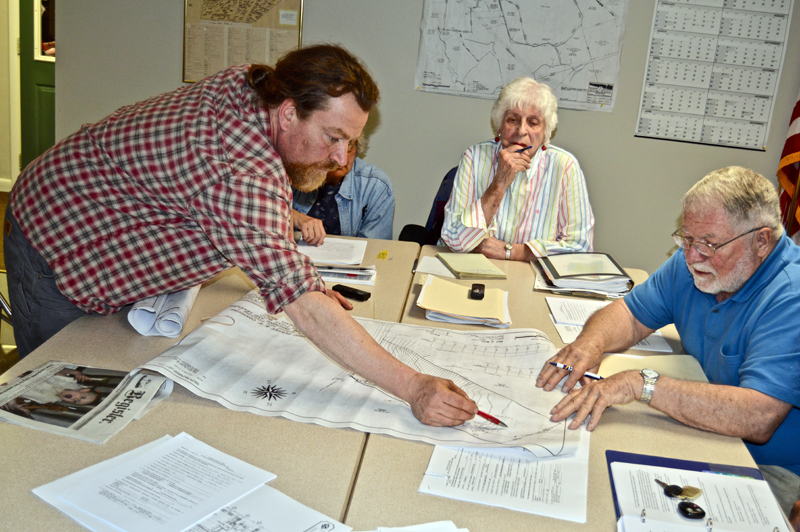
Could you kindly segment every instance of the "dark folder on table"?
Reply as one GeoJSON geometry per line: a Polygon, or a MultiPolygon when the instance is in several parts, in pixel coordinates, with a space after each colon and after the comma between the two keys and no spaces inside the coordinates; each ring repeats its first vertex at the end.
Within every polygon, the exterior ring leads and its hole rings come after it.
{"type": "Polygon", "coordinates": [[[617,520],[621,515],[611,465],[615,462],[619,462],[668,468],[680,470],[704,472],[711,472],[742,477],[747,477],[759,480],[764,480],[759,468],[702,462],[623,452],[611,450],[606,450],[606,456],[608,469],[617,520]]]}

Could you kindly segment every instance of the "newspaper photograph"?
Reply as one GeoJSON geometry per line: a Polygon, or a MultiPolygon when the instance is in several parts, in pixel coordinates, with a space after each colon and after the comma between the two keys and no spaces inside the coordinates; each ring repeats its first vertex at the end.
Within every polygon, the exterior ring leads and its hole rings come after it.
{"type": "Polygon", "coordinates": [[[7,382],[0,384],[0,419],[19,425],[76,438],[93,443],[102,444],[133,420],[141,418],[147,411],[170,394],[173,386],[172,381],[162,376],[136,370],[128,372],[50,361],[7,382]]]}

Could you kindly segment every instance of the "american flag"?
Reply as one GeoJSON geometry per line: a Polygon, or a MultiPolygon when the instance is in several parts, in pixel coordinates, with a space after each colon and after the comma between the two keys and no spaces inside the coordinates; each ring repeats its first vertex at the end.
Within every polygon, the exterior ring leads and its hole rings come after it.
{"type": "Polygon", "coordinates": [[[790,237],[800,229],[800,205],[798,205],[798,175],[800,171],[800,93],[792,112],[791,121],[786,140],[777,172],[779,183],[782,189],[781,196],[781,208],[782,220],[790,237]]]}

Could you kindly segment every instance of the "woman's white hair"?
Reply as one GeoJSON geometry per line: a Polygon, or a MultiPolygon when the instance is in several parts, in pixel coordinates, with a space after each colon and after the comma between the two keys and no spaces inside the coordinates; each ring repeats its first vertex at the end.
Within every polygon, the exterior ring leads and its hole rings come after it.
{"type": "Polygon", "coordinates": [[[703,208],[720,204],[732,223],[736,225],[739,231],[744,231],[759,227],[767,227],[771,229],[775,238],[780,238],[784,231],[781,221],[779,197],[773,184],[761,175],[747,168],[730,166],[711,172],[693,186],[682,198],[683,213],[696,207],[703,208]]]}
{"type": "Polygon", "coordinates": [[[492,108],[490,121],[494,132],[497,136],[501,129],[503,119],[507,111],[515,109],[528,109],[534,107],[541,113],[544,119],[545,131],[544,145],[549,145],[552,134],[557,125],[557,100],[551,88],[545,84],[541,83],[529,77],[520,77],[510,83],[503,88],[492,108]]]}

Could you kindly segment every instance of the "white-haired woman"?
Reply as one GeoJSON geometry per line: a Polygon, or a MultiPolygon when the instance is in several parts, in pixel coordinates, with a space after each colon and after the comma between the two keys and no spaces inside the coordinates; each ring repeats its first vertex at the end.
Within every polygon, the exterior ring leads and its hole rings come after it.
{"type": "Polygon", "coordinates": [[[458,252],[479,252],[490,258],[529,261],[538,256],[565,252],[592,251],[594,220],[584,177],[576,158],[566,151],[550,144],[551,135],[557,124],[557,102],[551,88],[528,77],[521,77],[504,87],[492,108],[491,124],[497,138],[470,147],[462,156],[450,198],[445,208],[445,219],[441,237],[444,244],[458,252]]]}

